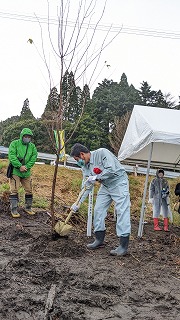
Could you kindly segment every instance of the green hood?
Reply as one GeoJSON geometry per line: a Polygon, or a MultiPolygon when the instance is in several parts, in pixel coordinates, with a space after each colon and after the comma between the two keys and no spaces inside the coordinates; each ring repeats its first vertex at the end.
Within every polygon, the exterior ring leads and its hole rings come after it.
{"type": "Polygon", "coordinates": [[[23,128],[20,134],[20,138],[21,142],[24,135],[28,135],[33,136],[33,134],[31,130],[32,129],[27,128],[23,128]]]}

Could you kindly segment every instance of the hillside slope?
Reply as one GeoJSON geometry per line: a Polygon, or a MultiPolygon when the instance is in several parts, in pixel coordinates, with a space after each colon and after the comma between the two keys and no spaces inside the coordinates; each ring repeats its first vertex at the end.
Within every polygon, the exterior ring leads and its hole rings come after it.
{"type": "MultiPolygon", "coordinates": [[[[128,255],[124,257],[113,257],[109,255],[110,250],[119,244],[115,232],[115,223],[113,219],[113,206],[108,214],[106,222],[107,230],[104,247],[94,251],[87,250],[86,244],[93,239],[86,236],[86,222],[87,202],[81,209],[80,217],[74,216],[71,221],[74,227],[68,238],[62,238],[52,241],[50,219],[47,213],[51,192],[51,181],[53,173],[53,167],[44,165],[36,165],[33,169],[34,195],[34,204],[35,216],[28,216],[23,210],[23,193],[21,193],[22,200],[20,206],[21,219],[13,219],[10,215],[8,200],[1,196],[0,203],[1,218],[0,223],[0,253],[1,257],[0,266],[1,271],[0,280],[0,292],[1,296],[0,309],[0,319],[7,320],[26,319],[79,320],[122,319],[126,320],[155,319],[159,320],[166,319],[178,319],[180,311],[180,296],[179,292],[180,268],[179,246],[180,242],[180,230],[179,226],[170,225],[170,232],[153,232],[151,209],[148,205],[143,238],[138,240],[137,235],[139,218],[138,218],[143,189],[144,177],[130,177],[132,234],[130,242],[128,255]],[[37,204],[42,204],[44,208],[37,208],[37,204]]],[[[66,213],[62,211],[69,205],[75,201],[79,191],[81,180],[81,171],[59,169],[56,193],[56,211],[64,217],[66,213]]],[[[4,167],[0,175],[1,187],[7,183],[4,167]]],[[[176,181],[171,181],[172,185],[176,181]]]]}

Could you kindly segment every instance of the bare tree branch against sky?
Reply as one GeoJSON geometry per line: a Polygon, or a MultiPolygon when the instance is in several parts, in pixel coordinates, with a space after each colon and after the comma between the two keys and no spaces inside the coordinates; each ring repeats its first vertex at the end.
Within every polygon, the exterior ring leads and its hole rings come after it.
{"type": "MultiPolygon", "coordinates": [[[[115,31],[122,29],[119,36],[104,50],[99,60],[98,65],[94,65],[96,72],[91,84],[91,92],[106,78],[119,82],[123,71],[127,76],[128,82],[138,89],[143,81],[147,81],[155,91],[161,89],[164,94],[170,92],[177,101],[180,94],[179,84],[180,80],[180,61],[179,56],[180,22],[179,18],[180,4],[179,0],[135,0],[107,0],[106,8],[102,20],[97,29],[93,51],[95,52],[108,29],[111,37],[115,31]]],[[[41,32],[37,18],[41,24],[45,45],[49,49],[46,53],[48,64],[53,74],[52,85],[58,85],[59,79],[57,58],[49,44],[48,27],[48,6],[46,0],[33,0],[29,1],[17,0],[0,0],[0,37],[1,41],[0,78],[1,91],[0,98],[0,120],[4,120],[9,116],[20,114],[24,100],[28,98],[30,102],[30,107],[35,117],[40,117],[46,104],[49,91],[49,76],[41,55],[41,32]],[[28,39],[32,39],[34,46],[29,44],[28,39]]],[[[52,40],[57,39],[57,7],[60,0],[51,0],[49,8],[49,18],[51,31],[55,30],[52,40]]],[[[97,8],[93,14],[88,26],[92,34],[95,27],[95,22],[100,17],[105,1],[97,1],[97,8]]],[[[73,16],[74,9],[66,21],[67,33],[72,34],[77,15],[73,16]]],[[[76,54],[77,62],[83,49],[83,45],[79,44],[79,50],[76,54]]],[[[79,0],[73,0],[74,8],[79,5],[79,0]]],[[[87,25],[85,22],[82,28],[87,29],[87,25]]],[[[89,73],[83,81],[88,79],[89,73]]]]}

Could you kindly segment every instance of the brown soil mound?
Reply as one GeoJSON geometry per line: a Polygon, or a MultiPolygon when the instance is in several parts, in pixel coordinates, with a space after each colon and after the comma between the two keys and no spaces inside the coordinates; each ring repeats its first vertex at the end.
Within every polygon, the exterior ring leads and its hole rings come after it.
{"type": "Polygon", "coordinates": [[[0,225],[1,255],[0,266],[1,270],[0,279],[0,319],[5,320],[45,319],[60,320],[101,320],[110,319],[115,320],[166,319],[170,320],[180,319],[180,293],[179,289],[180,281],[180,229],[171,225],[169,233],[163,231],[155,233],[151,222],[145,225],[143,239],[137,239],[138,220],[132,220],[132,233],[128,255],[124,257],[114,257],[109,255],[110,250],[119,244],[115,234],[115,224],[109,215],[107,222],[107,233],[105,247],[92,251],[88,250],[85,245],[93,239],[87,239],[85,226],[78,225],[70,234],[68,239],[64,238],[53,241],[47,212],[37,212],[35,216],[29,216],[20,208],[21,218],[17,219],[11,218],[8,203],[1,201],[0,206],[1,218],[0,225]]]}

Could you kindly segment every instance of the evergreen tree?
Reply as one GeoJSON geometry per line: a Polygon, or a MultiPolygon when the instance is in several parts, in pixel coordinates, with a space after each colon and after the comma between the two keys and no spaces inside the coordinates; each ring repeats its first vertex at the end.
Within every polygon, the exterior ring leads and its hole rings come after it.
{"type": "Polygon", "coordinates": [[[35,121],[31,119],[32,120],[21,120],[17,122],[12,123],[11,125],[7,127],[3,134],[2,141],[4,146],[8,147],[11,141],[14,140],[19,139],[20,137],[20,133],[24,127],[26,127],[30,128],[33,132],[34,126],[35,121]]]}
{"type": "Polygon", "coordinates": [[[52,145],[48,134],[46,128],[41,120],[36,120],[31,119],[27,120],[23,120],[16,122],[13,123],[6,128],[3,134],[2,138],[2,142],[4,146],[8,147],[12,140],[19,139],[21,130],[25,127],[27,127],[31,129],[33,133],[33,141],[37,147],[38,151],[43,152],[52,153],[53,151],[52,145]]]}
{"type": "Polygon", "coordinates": [[[117,104],[117,83],[116,83],[111,80],[109,80],[105,79],[99,86],[100,87],[96,88],[92,97],[92,102],[93,100],[91,113],[94,120],[97,124],[98,127],[102,130],[104,134],[104,138],[107,142],[108,145],[108,137],[110,125],[112,124],[117,104]]]}
{"type": "Polygon", "coordinates": [[[7,118],[6,120],[0,122],[0,142],[2,145],[2,140],[3,134],[6,129],[7,128],[13,124],[18,122],[20,119],[20,117],[18,116],[12,116],[11,118],[7,118]]]}
{"type": "Polygon", "coordinates": [[[115,110],[114,117],[121,117],[127,113],[127,112],[131,112],[135,104],[141,104],[141,99],[139,93],[132,84],[129,86],[126,75],[123,73],[119,84],[117,88],[117,95],[118,99],[117,106],[115,110]]]}
{"type": "Polygon", "coordinates": [[[150,87],[148,83],[143,81],[141,84],[141,85],[139,93],[140,96],[142,101],[142,105],[146,106],[151,99],[151,85],[150,87]]]}
{"type": "Polygon", "coordinates": [[[155,107],[169,108],[170,106],[166,100],[161,90],[156,91],[152,90],[151,91],[151,86],[146,82],[143,81],[142,85],[141,83],[141,87],[139,93],[140,96],[142,101],[142,105],[148,106],[155,107]]]}
{"type": "MultiPolygon", "coordinates": [[[[74,133],[74,134],[69,143],[66,149],[68,154],[69,153],[72,146],[76,143],[80,143],[86,146],[91,150],[94,150],[101,147],[107,147],[107,141],[105,145],[104,142],[104,134],[103,132],[94,121],[91,116],[87,113],[84,113],[78,127],[74,133]]],[[[65,131],[66,135],[69,135],[69,131],[71,130],[72,123],[67,123],[65,127],[65,131]]]]}
{"type": "Polygon", "coordinates": [[[180,110],[180,95],[179,97],[179,101],[177,105],[176,104],[175,109],[180,110]]]}
{"type": "Polygon", "coordinates": [[[44,119],[45,118],[49,119],[50,120],[54,118],[57,113],[59,106],[59,95],[56,87],[53,87],[50,92],[44,112],[41,117],[44,119]]]}
{"type": "Polygon", "coordinates": [[[22,120],[35,119],[35,118],[32,113],[29,106],[29,102],[28,98],[24,101],[23,105],[20,115],[20,119],[22,120]]]}
{"type": "Polygon", "coordinates": [[[114,120],[116,116],[120,118],[128,112],[132,111],[134,104],[141,104],[141,99],[138,90],[135,89],[133,85],[128,86],[127,78],[124,72],[121,77],[120,83],[118,83],[105,79],[94,92],[92,99],[93,102],[91,112],[92,116],[99,127],[99,128],[103,133],[104,138],[103,145],[106,144],[106,148],[110,148],[109,141],[108,137],[110,132],[114,126],[114,120]]]}
{"type": "Polygon", "coordinates": [[[83,88],[83,90],[82,94],[85,98],[86,96],[86,99],[87,103],[90,99],[90,90],[87,84],[85,84],[83,88]]]}
{"type": "Polygon", "coordinates": [[[123,92],[127,92],[129,89],[129,85],[127,79],[127,77],[125,73],[123,73],[121,77],[121,79],[119,85],[121,91],[123,92]]]}
{"type": "Polygon", "coordinates": [[[63,119],[66,121],[75,122],[76,120],[79,116],[81,112],[81,105],[80,107],[81,97],[82,93],[80,87],[76,87],[74,77],[73,72],[70,72],[66,71],[64,76],[63,79],[62,87],[63,97],[63,119]]]}
{"type": "Polygon", "coordinates": [[[168,106],[168,108],[176,109],[176,103],[174,99],[174,97],[172,97],[170,93],[166,93],[164,96],[164,98],[168,106]]]}
{"type": "Polygon", "coordinates": [[[165,99],[161,90],[156,91],[158,92],[154,91],[152,91],[153,93],[152,97],[151,106],[156,107],[164,108],[168,108],[168,105],[165,99]]]}

